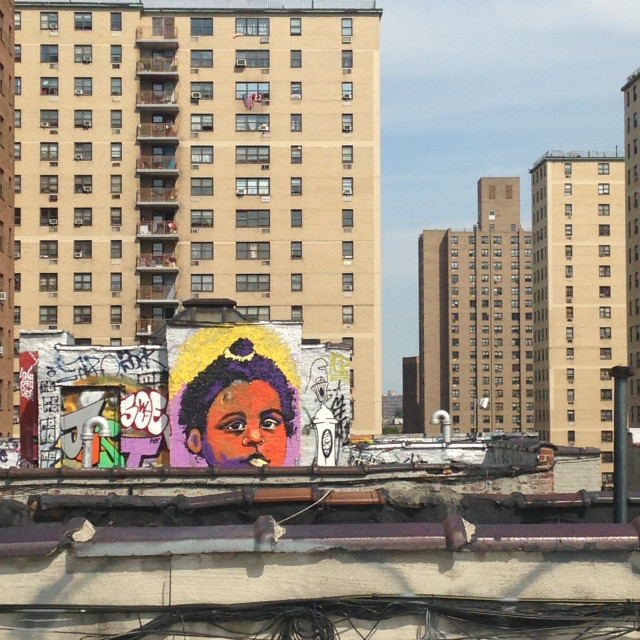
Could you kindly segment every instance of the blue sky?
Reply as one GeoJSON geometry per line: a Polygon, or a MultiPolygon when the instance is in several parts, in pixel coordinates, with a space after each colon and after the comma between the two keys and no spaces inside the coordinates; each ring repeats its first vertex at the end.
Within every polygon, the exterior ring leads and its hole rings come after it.
{"type": "Polygon", "coordinates": [[[529,169],[546,150],[592,149],[622,152],[624,136],[622,84],[640,65],[640,2],[636,0],[433,0],[384,0],[381,26],[382,237],[383,337],[383,390],[402,390],[401,357],[418,354],[418,316],[417,245],[420,232],[428,228],[471,228],[477,217],[476,184],[481,176],[520,176],[522,225],[531,229],[529,169]]]}

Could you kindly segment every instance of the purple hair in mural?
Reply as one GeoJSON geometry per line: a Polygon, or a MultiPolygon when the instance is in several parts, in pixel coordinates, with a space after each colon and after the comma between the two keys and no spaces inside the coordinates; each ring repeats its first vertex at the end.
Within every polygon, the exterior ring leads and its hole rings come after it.
{"type": "Polygon", "coordinates": [[[255,352],[253,344],[249,339],[239,338],[186,386],[180,402],[179,421],[184,428],[187,448],[193,453],[204,458],[209,465],[237,466],[283,466],[288,459],[287,452],[297,433],[297,392],[272,360],[255,352]]]}

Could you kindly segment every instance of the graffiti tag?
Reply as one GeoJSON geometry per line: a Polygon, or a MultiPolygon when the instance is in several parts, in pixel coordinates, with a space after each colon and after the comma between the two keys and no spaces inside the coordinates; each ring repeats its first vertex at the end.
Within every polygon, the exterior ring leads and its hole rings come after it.
{"type": "Polygon", "coordinates": [[[154,390],[143,390],[130,394],[123,399],[120,404],[121,425],[125,428],[132,428],[141,431],[145,431],[154,436],[160,435],[165,429],[168,423],[168,417],[166,413],[167,398],[159,392],[154,390]]]}

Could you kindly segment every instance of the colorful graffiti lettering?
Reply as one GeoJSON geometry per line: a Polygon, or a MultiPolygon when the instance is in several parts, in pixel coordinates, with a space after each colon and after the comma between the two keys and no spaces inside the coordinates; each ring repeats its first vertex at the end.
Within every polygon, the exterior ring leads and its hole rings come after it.
{"type": "Polygon", "coordinates": [[[141,390],[127,396],[120,402],[120,414],[122,427],[135,429],[139,431],[145,431],[154,436],[160,435],[168,425],[168,417],[166,413],[167,397],[155,390],[141,390]]]}
{"type": "MultiPolygon", "coordinates": [[[[286,466],[292,464],[299,454],[299,408],[298,391],[280,366],[270,357],[258,352],[253,339],[238,337],[232,341],[227,341],[224,347],[217,341],[218,354],[192,379],[186,382],[172,399],[171,406],[172,438],[172,465],[185,459],[176,454],[180,448],[184,449],[190,464],[238,467],[286,466]]],[[[203,337],[198,335],[209,331],[204,329],[197,333],[192,346],[198,345],[203,337]]],[[[254,327],[254,338],[260,338],[259,332],[268,330],[264,327],[254,327]]],[[[286,353],[286,345],[278,344],[280,358],[286,353]]],[[[296,372],[295,365],[288,364],[290,371],[296,372]]],[[[188,349],[183,349],[183,356],[188,355],[188,349]]]]}

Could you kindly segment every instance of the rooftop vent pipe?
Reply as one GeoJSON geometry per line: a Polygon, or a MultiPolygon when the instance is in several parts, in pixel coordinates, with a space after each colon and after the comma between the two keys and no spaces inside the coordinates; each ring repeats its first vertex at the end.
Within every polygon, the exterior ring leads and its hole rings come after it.
{"type": "Polygon", "coordinates": [[[450,414],[446,411],[441,409],[433,413],[430,420],[430,424],[434,425],[441,424],[441,429],[443,436],[443,441],[447,444],[451,442],[451,428],[452,422],[450,414]]]}

